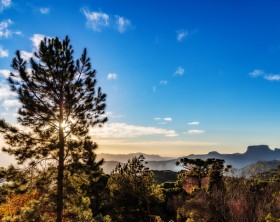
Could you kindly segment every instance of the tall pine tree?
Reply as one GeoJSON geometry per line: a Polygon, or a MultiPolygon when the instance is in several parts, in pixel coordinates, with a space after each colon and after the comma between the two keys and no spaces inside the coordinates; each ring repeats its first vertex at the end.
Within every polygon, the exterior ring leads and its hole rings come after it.
{"type": "Polygon", "coordinates": [[[81,141],[88,137],[89,128],[96,125],[100,126],[108,119],[104,117],[106,96],[96,85],[96,72],[91,66],[90,60],[85,48],[79,60],[75,61],[73,57],[73,50],[68,37],[63,40],[56,38],[44,39],[40,44],[38,51],[34,52],[33,56],[29,61],[25,61],[21,56],[19,51],[16,52],[16,56],[12,62],[12,67],[16,72],[10,74],[9,81],[10,87],[18,96],[21,106],[18,112],[18,123],[25,128],[23,130],[9,125],[4,120],[0,120],[0,132],[4,133],[5,142],[9,145],[2,150],[15,156],[19,164],[27,163],[33,165],[43,160],[57,160],[57,222],[62,222],[63,216],[63,182],[65,166],[65,162],[73,157],[73,153],[77,153],[73,144],[74,141],[81,141]]]}

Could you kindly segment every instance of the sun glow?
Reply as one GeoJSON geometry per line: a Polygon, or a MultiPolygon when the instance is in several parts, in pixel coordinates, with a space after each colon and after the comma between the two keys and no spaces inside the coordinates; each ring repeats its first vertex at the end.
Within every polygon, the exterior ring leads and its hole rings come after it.
{"type": "MultiPolygon", "coordinates": [[[[68,133],[70,130],[69,121],[65,122],[67,121],[63,121],[61,125],[62,129],[63,127],[63,132],[66,133],[68,133]]],[[[59,126],[60,126],[59,122],[57,123],[56,124],[57,130],[59,130],[59,126]]]]}

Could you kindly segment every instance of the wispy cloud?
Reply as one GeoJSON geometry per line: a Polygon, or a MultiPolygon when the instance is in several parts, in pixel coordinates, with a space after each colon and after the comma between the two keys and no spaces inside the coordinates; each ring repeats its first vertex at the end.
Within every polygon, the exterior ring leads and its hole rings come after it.
{"type": "Polygon", "coordinates": [[[201,122],[194,121],[193,122],[189,122],[188,125],[199,125],[200,123],[201,122]]]}
{"type": "Polygon", "coordinates": [[[160,135],[166,137],[174,137],[179,135],[173,130],[168,130],[163,128],[151,127],[143,126],[131,125],[124,123],[107,123],[107,124],[100,128],[93,128],[89,131],[95,136],[93,137],[102,138],[133,138],[145,136],[156,135],[160,135]]]}
{"type": "Polygon", "coordinates": [[[156,85],[155,87],[154,85],[152,88],[153,93],[155,93],[157,89],[156,85]]]}
{"type": "Polygon", "coordinates": [[[192,135],[196,135],[203,134],[207,131],[204,130],[188,130],[187,133],[192,135]]]}
{"type": "Polygon", "coordinates": [[[0,13],[5,9],[11,6],[12,2],[11,0],[1,0],[0,3],[0,13]]]}
{"type": "Polygon", "coordinates": [[[14,35],[19,35],[23,34],[19,31],[13,31],[9,29],[11,28],[9,28],[12,23],[13,25],[13,21],[11,19],[7,19],[0,22],[0,38],[10,38],[14,35]]]}
{"type": "Polygon", "coordinates": [[[221,143],[219,142],[196,141],[172,140],[166,140],[160,141],[156,140],[148,141],[134,141],[130,140],[116,139],[112,140],[108,139],[108,140],[103,139],[98,141],[101,145],[123,146],[130,146],[128,147],[135,146],[148,146],[146,145],[153,146],[164,147],[166,146],[170,148],[170,147],[179,146],[185,146],[183,147],[190,146],[213,146],[218,145],[221,143]]]}
{"type": "Polygon", "coordinates": [[[0,46],[0,58],[7,57],[9,56],[9,54],[8,50],[3,49],[1,45],[0,46]]]}
{"type": "Polygon", "coordinates": [[[118,75],[115,73],[110,73],[107,75],[107,79],[110,80],[114,80],[118,78],[118,75]]]}
{"type": "Polygon", "coordinates": [[[161,85],[167,85],[168,83],[168,81],[164,80],[162,80],[158,83],[161,85]]]}
{"type": "Polygon", "coordinates": [[[9,110],[10,108],[19,107],[20,105],[19,101],[16,99],[5,99],[2,104],[2,106],[6,109],[4,110],[9,110]]]}
{"type": "Polygon", "coordinates": [[[109,26],[110,20],[110,16],[108,14],[101,12],[94,12],[96,11],[91,12],[87,10],[84,10],[83,12],[87,20],[87,23],[89,27],[95,31],[100,32],[102,27],[106,27],[109,26]]]}
{"type": "Polygon", "coordinates": [[[2,107],[7,111],[11,108],[13,108],[19,106],[19,102],[18,101],[15,97],[16,97],[16,94],[14,92],[10,91],[9,87],[5,84],[0,82],[0,107],[2,107]]]}
{"type": "Polygon", "coordinates": [[[184,40],[189,34],[186,30],[178,30],[176,31],[177,35],[177,41],[180,42],[184,40]]]}
{"type": "Polygon", "coordinates": [[[117,32],[124,33],[131,25],[131,24],[130,20],[122,16],[116,15],[110,15],[106,13],[102,12],[92,11],[87,10],[83,10],[83,13],[86,18],[88,27],[97,32],[101,32],[103,28],[109,28],[107,27],[115,28],[119,31],[117,32]]]}
{"type": "Polygon", "coordinates": [[[250,76],[255,78],[256,77],[262,77],[266,80],[271,81],[280,81],[280,74],[266,73],[264,70],[256,69],[249,73],[250,76]]]}
{"type": "Polygon", "coordinates": [[[263,77],[267,80],[272,81],[279,81],[280,79],[280,74],[267,74],[263,77]]]}
{"type": "Polygon", "coordinates": [[[0,38],[7,38],[11,37],[12,33],[8,28],[12,23],[13,23],[11,19],[6,19],[8,20],[4,20],[0,22],[0,38]]]}
{"type": "Polygon", "coordinates": [[[50,11],[50,9],[46,7],[42,7],[44,8],[40,8],[39,10],[41,14],[48,14],[50,11]]]}
{"type": "Polygon", "coordinates": [[[116,114],[112,112],[107,112],[106,111],[105,116],[109,117],[109,119],[114,119],[126,117],[124,116],[126,115],[116,114]]]}
{"type": "Polygon", "coordinates": [[[170,122],[172,121],[172,118],[168,117],[166,117],[162,119],[165,121],[170,122]]]}
{"type": "Polygon", "coordinates": [[[121,33],[125,32],[126,30],[131,24],[129,20],[125,18],[120,16],[116,16],[116,23],[118,31],[121,33]]]}
{"type": "Polygon", "coordinates": [[[10,74],[10,70],[5,69],[1,69],[0,72],[0,76],[3,76],[4,78],[8,78],[10,74]]]}
{"type": "Polygon", "coordinates": [[[250,76],[255,77],[261,76],[265,74],[263,70],[257,69],[256,69],[249,73],[250,76]]]}
{"type": "Polygon", "coordinates": [[[164,125],[168,123],[168,122],[172,122],[173,119],[170,117],[165,117],[163,118],[159,117],[155,117],[154,120],[157,124],[164,125]]]}
{"type": "Polygon", "coordinates": [[[15,93],[14,93],[10,91],[8,86],[7,85],[0,82],[0,101],[6,99],[10,98],[11,96],[15,96],[15,93]]]}
{"type": "Polygon", "coordinates": [[[185,69],[184,71],[184,67],[183,69],[180,65],[176,70],[174,74],[174,76],[180,76],[184,75],[185,69]]]}

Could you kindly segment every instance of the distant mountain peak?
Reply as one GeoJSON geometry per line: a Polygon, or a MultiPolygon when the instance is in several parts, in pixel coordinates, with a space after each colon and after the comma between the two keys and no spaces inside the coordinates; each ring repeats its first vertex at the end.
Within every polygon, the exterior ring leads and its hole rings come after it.
{"type": "Polygon", "coordinates": [[[220,155],[220,153],[216,151],[212,151],[207,154],[209,155],[220,155]]]}
{"type": "MultiPolygon", "coordinates": [[[[208,158],[216,158],[225,160],[225,163],[231,165],[235,168],[241,168],[258,161],[269,161],[277,159],[280,161],[280,148],[270,149],[268,145],[253,145],[248,147],[246,153],[240,153],[226,154],[220,153],[216,151],[212,151],[207,154],[192,154],[185,157],[193,159],[197,159],[197,158],[205,160],[208,158]]],[[[105,158],[105,163],[107,167],[104,171],[107,172],[111,172],[113,168],[116,164],[116,162],[113,163],[112,161],[117,161],[123,163],[128,162],[126,161],[134,156],[144,155],[146,160],[148,163],[148,167],[152,170],[167,170],[180,171],[181,169],[180,167],[176,166],[176,162],[183,158],[183,157],[177,158],[160,157],[159,155],[151,155],[139,152],[137,153],[123,154],[119,155],[115,154],[116,155],[108,154],[98,154],[97,158],[105,158]]]]}
{"type": "Polygon", "coordinates": [[[270,149],[268,145],[256,145],[252,146],[248,146],[247,151],[245,152],[246,154],[251,153],[261,153],[265,152],[265,153],[269,152],[273,152],[274,151],[270,149]]]}

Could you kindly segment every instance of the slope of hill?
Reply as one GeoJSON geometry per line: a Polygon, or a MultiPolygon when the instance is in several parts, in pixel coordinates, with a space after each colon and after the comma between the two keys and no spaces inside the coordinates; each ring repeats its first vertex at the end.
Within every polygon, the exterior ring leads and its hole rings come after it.
{"type": "MultiPolygon", "coordinates": [[[[249,146],[245,153],[221,154],[215,151],[210,152],[207,154],[202,154],[196,155],[192,154],[184,157],[193,159],[197,158],[202,159],[213,158],[224,159],[226,164],[229,164],[238,169],[242,168],[250,164],[260,161],[267,161],[280,159],[280,149],[276,148],[274,150],[270,149],[267,145],[258,145],[256,146],[249,146]]],[[[133,153],[125,155],[124,154],[118,155],[108,154],[98,155],[99,158],[102,157],[106,160],[103,166],[104,170],[106,167],[106,173],[111,172],[113,169],[111,161],[112,160],[123,163],[130,159],[134,156],[144,155],[148,163],[145,165],[152,170],[166,170],[179,171],[183,168],[176,166],[176,162],[183,158],[183,157],[179,158],[175,158],[173,159],[165,157],[161,157],[157,155],[149,155],[141,153],[133,153]]]]}
{"type": "Polygon", "coordinates": [[[259,174],[261,174],[269,171],[270,170],[275,169],[280,166],[280,158],[279,160],[263,161],[259,161],[255,163],[254,163],[242,168],[239,170],[239,174],[245,176],[256,176],[259,174]]]}
{"type": "Polygon", "coordinates": [[[208,154],[202,155],[190,155],[186,157],[194,159],[197,158],[204,159],[211,158],[215,158],[224,159],[226,163],[231,165],[235,168],[240,168],[245,167],[245,166],[258,161],[267,161],[276,159],[280,159],[280,149],[276,148],[274,150],[270,149],[267,145],[258,145],[254,146],[248,146],[246,152],[242,154],[238,153],[230,154],[221,154],[217,152],[209,152],[208,154]]]}

